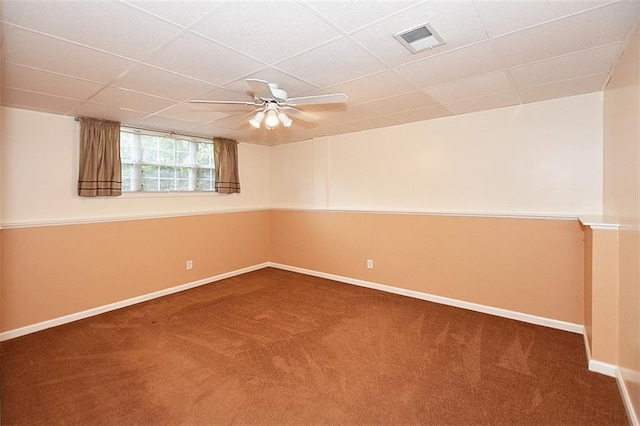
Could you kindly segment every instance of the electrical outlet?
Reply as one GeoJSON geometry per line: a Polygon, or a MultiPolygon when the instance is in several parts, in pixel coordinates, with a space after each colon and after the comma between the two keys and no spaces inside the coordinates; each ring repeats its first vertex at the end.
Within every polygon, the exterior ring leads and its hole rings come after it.
{"type": "Polygon", "coordinates": [[[368,269],[372,269],[374,268],[373,264],[373,260],[371,259],[367,259],[367,267],[368,269]]]}
{"type": "Polygon", "coordinates": [[[193,269],[193,261],[191,260],[187,260],[186,263],[186,269],[189,270],[193,269]]]}

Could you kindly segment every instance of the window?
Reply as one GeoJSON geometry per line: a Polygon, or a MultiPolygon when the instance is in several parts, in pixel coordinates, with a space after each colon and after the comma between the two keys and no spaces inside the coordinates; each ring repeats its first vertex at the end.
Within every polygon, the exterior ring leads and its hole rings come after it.
{"type": "Polygon", "coordinates": [[[200,139],[177,136],[173,137],[123,128],[121,132],[121,140],[120,147],[122,170],[122,192],[133,192],[137,191],[152,192],[187,191],[214,191],[215,181],[213,150],[213,143],[204,139],[200,139]]]}

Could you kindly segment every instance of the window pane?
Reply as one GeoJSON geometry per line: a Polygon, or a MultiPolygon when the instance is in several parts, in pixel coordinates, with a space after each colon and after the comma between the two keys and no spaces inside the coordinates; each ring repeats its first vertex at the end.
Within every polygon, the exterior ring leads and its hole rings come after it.
{"type": "Polygon", "coordinates": [[[131,176],[133,168],[134,167],[130,164],[122,164],[122,190],[125,191],[131,191],[131,176]]]}
{"type": "Polygon", "coordinates": [[[159,171],[160,167],[151,165],[143,165],[142,168],[142,173],[145,178],[151,178],[158,177],[159,175],[159,171]]]}
{"type": "Polygon", "coordinates": [[[146,135],[142,135],[140,136],[142,151],[142,160],[146,162],[157,163],[158,161],[158,138],[146,135]]]}
{"type": "Polygon", "coordinates": [[[159,190],[162,191],[170,191],[175,189],[175,180],[171,179],[160,179],[160,183],[159,190]]]}
{"type": "Polygon", "coordinates": [[[121,133],[120,144],[120,153],[122,161],[131,161],[133,157],[132,153],[133,139],[133,135],[129,133],[121,133]]]}
{"type": "Polygon", "coordinates": [[[145,177],[142,182],[143,186],[143,191],[158,191],[158,180],[156,179],[147,178],[145,177]]]}
{"type": "Polygon", "coordinates": [[[161,138],[159,141],[159,148],[162,150],[175,151],[175,141],[174,139],[166,138],[161,138]]]}
{"type": "Polygon", "coordinates": [[[189,180],[187,179],[180,179],[176,180],[176,190],[181,191],[188,191],[189,189],[189,180]]]}
{"type": "Polygon", "coordinates": [[[171,167],[160,167],[160,177],[163,178],[175,178],[175,168],[171,167]]]}
{"type": "Polygon", "coordinates": [[[197,182],[197,186],[196,189],[202,191],[209,191],[213,190],[213,181],[211,180],[203,180],[199,179],[197,182]]]}
{"type": "Polygon", "coordinates": [[[174,151],[160,150],[159,149],[158,162],[158,163],[162,164],[173,165],[175,164],[176,157],[174,151]]]}
{"type": "Polygon", "coordinates": [[[179,165],[189,165],[190,163],[190,159],[189,152],[178,152],[177,155],[177,160],[176,164],[179,165]]]}
{"type": "Polygon", "coordinates": [[[140,182],[142,191],[201,191],[214,191],[215,174],[214,167],[214,147],[212,143],[198,142],[142,133],[121,131],[121,161],[123,173],[123,190],[131,190],[131,186],[134,182],[138,191],[138,182],[140,182]],[[135,163],[139,161],[146,164],[135,163]]]}
{"type": "Polygon", "coordinates": [[[196,164],[200,166],[213,166],[213,144],[209,143],[197,143],[196,160],[196,164]]]}
{"type": "Polygon", "coordinates": [[[186,152],[188,153],[189,152],[189,148],[190,142],[185,140],[176,140],[176,149],[177,151],[186,152]]]}
{"type": "Polygon", "coordinates": [[[176,169],[177,173],[176,172],[176,177],[181,178],[189,179],[189,168],[183,167],[181,167],[176,169]]]}
{"type": "Polygon", "coordinates": [[[122,178],[129,178],[131,177],[132,169],[133,168],[132,164],[121,164],[121,168],[122,178]]]}
{"type": "Polygon", "coordinates": [[[204,169],[200,168],[199,170],[198,168],[197,177],[200,179],[211,179],[213,170],[211,169],[204,169]]]}

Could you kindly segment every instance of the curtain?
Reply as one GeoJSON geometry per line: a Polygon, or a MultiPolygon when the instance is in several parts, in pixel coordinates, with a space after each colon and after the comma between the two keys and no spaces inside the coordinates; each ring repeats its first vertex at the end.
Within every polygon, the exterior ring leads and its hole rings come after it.
{"type": "Polygon", "coordinates": [[[117,196],[121,195],[122,180],[121,175],[120,146],[120,122],[81,117],[79,170],[78,187],[78,195],[85,197],[108,196],[117,196]]]}
{"type": "Polygon", "coordinates": [[[215,183],[215,190],[220,193],[240,193],[240,186],[238,166],[237,141],[223,138],[214,138],[215,183]]]}

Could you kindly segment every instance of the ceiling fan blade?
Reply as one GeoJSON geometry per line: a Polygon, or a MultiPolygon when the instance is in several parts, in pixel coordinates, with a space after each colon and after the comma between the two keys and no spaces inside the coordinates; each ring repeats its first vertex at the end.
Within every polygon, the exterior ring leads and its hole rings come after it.
{"type": "Polygon", "coordinates": [[[254,102],[246,101],[228,101],[206,100],[189,100],[189,103],[210,104],[217,104],[238,105],[243,105],[254,106],[259,105],[254,102]]]}
{"type": "Polygon", "coordinates": [[[247,79],[246,81],[250,86],[254,93],[254,97],[262,99],[274,99],[276,96],[272,91],[271,87],[267,81],[255,79],[247,79]]]}
{"type": "Polygon", "coordinates": [[[339,103],[343,103],[347,102],[348,98],[347,94],[341,93],[335,93],[337,94],[320,95],[300,97],[296,97],[287,99],[287,105],[294,106],[305,105],[322,104],[339,103]]]}
{"type": "Polygon", "coordinates": [[[321,119],[321,117],[302,111],[292,107],[284,107],[281,109],[287,113],[287,114],[292,116],[300,120],[305,122],[312,123],[321,119]]]}
{"type": "Polygon", "coordinates": [[[226,117],[216,120],[211,123],[214,126],[221,127],[229,129],[238,129],[249,126],[249,122],[247,118],[253,114],[262,109],[257,109],[247,113],[230,115],[226,117]]]}

